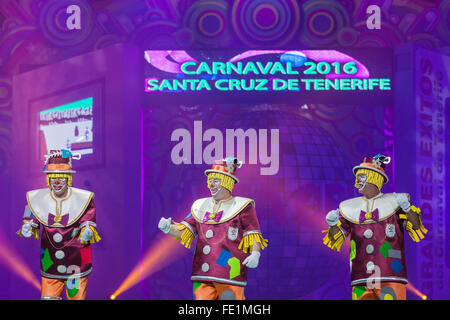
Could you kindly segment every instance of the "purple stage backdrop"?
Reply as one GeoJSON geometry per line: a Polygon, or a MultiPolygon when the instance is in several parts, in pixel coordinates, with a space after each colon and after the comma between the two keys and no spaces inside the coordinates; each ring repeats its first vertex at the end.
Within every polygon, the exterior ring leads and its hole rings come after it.
{"type": "Polygon", "coordinates": [[[0,299],[40,299],[39,242],[17,237],[28,190],[45,186],[42,155],[51,148],[68,146],[83,153],[81,161],[74,161],[74,186],[95,192],[98,230],[103,241],[93,245],[93,272],[89,278],[87,299],[109,299],[112,293],[119,292],[117,299],[192,299],[191,267],[193,253],[157,229],[159,218],[169,216],[180,222],[189,212],[194,199],[208,196],[204,172],[214,158],[234,154],[244,160],[234,194],[254,199],[262,230],[270,245],[262,253],[259,268],[249,271],[246,299],[351,299],[348,244],[338,254],[322,244],[326,212],[337,207],[340,201],[357,195],[351,168],[365,156],[381,153],[394,158],[387,170],[390,180],[383,192],[409,192],[414,203],[422,209],[428,235],[419,245],[405,240],[409,280],[408,299],[420,299],[423,293],[430,299],[450,299],[450,219],[446,218],[449,195],[450,146],[449,67],[450,29],[448,1],[258,0],[170,1],[6,0],[0,2],[0,195],[3,222],[0,227],[0,299]],[[232,79],[266,78],[269,85],[281,79],[305,77],[306,61],[315,63],[309,78],[317,79],[318,89],[310,92],[292,82],[282,90],[222,91],[216,87],[198,91],[169,87],[157,91],[151,79],[202,79],[211,84],[232,79]],[[194,68],[181,69],[181,63],[192,61],[278,62],[303,73],[226,75],[188,74],[194,68]],[[336,70],[346,64],[347,78],[362,79],[377,78],[374,90],[320,90],[325,80],[340,79],[336,70]],[[378,5],[381,13],[380,29],[368,28],[367,6],[378,5]],[[67,8],[73,4],[79,9],[80,25],[76,24],[67,8]]]}

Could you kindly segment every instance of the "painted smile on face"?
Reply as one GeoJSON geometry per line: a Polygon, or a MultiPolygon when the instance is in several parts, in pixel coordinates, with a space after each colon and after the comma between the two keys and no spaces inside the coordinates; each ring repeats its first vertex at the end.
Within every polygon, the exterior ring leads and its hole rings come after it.
{"type": "Polygon", "coordinates": [[[50,178],[50,186],[53,191],[56,194],[54,195],[59,195],[64,194],[67,189],[68,185],[68,179],[66,178],[50,178]]]}
{"type": "Polygon", "coordinates": [[[212,178],[214,179],[209,179],[208,183],[208,187],[210,190],[212,196],[214,196],[216,195],[220,192],[222,188],[221,184],[221,180],[216,178],[212,178]]]}
{"type": "Polygon", "coordinates": [[[362,191],[366,185],[367,181],[367,176],[364,174],[359,174],[356,178],[356,186],[359,191],[362,191]]]}

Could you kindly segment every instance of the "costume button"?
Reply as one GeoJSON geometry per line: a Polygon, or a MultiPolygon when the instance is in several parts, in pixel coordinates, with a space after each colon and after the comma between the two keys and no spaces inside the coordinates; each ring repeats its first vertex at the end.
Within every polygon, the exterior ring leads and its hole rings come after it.
{"type": "Polygon", "coordinates": [[[364,232],[364,236],[367,240],[368,239],[372,238],[373,235],[373,231],[370,229],[366,229],[364,232]]]}
{"type": "Polygon", "coordinates": [[[63,259],[65,257],[65,253],[61,250],[59,250],[55,252],[55,257],[58,259],[63,259]]]}
{"type": "Polygon", "coordinates": [[[67,269],[64,265],[58,265],[57,267],[57,271],[60,273],[66,273],[67,269]]]}
{"type": "Polygon", "coordinates": [[[203,253],[206,255],[210,253],[211,251],[211,247],[208,245],[207,245],[203,247],[203,253]]]}
{"type": "Polygon", "coordinates": [[[374,251],[374,246],[370,244],[366,246],[366,253],[368,254],[372,254],[374,251]]]}
{"type": "Polygon", "coordinates": [[[373,270],[375,266],[374,262],[370,261],[366,264],[366,267],[367,271],[371,271],[373,270]]]}
{"type": "Polygon", "coordinates": [[[214,234],[212,230],[207,230],[205,235],[208,239],[213,237],[214,234]]]}
{"type": "Polygon", "coordinates": [[[63,238],[61,234],[59,233],[55,233],[53,236],[53,240],[58,243],[62,241],[63,238]]]}
{"type": "Polygon", "coordinates": [[[205,262],[206,263],[203,263],[201,268],[203,272],[208,272],[209,270],[209,264],[205,262]]]}

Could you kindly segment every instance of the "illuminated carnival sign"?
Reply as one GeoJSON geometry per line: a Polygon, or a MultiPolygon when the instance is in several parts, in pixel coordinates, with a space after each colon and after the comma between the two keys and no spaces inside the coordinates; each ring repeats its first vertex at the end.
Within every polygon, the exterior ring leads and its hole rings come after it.
{"type": "Polygon", "coordinates": [[[298,91],[391,91],[391,79],[387,77],[370,77],[369,71],[365,65],[350,56],[335,50],[311,50],[297,51],[275,50],[252,50],[237,55],[226,61],[217,61],[210,58],[205,61],[196,60],[184,51],[162,51],[149,50],[144,53],[146,61],[162,74],[152,75],[145,78],[145,92],[150,93],[173,92],[197,92],[202,91],[231,92],[298,91]]]}

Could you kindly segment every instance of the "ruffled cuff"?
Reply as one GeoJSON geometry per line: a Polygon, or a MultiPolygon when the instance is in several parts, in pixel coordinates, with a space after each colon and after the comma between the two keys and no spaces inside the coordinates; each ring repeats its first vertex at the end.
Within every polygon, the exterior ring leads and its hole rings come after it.
{"type": "Polygon", "coordinates": [[[173,222],[177,227],[177,228],[179,231],[183,231],[180,238],[177,238],[178,241],[187,248],[189,249],[195,236],[194,234],[185,224],[173,222]]]}
{"type": "Polygon", "coordinates": [[[261,234],[262,233],[257,232],[253,233],[248,233],[244,235],[238,247],[238,249],[243,251],[245,253],[249,252],[251,253],[252,252],[253,244],[255,243],[259,243],[261,249],[264,250],[267,246],[268,240],[263,238],[261,234]]]}
{"type": "Polygon", "coordinates": [[[339,228],[338,234],[337,232],[334,236],[334,237],[331,236],[330,231],[331,228],[327,230],[321,231],[324,232],[322,233],[327,232],[326,236],[323,239],[323,244],[326,245],[333,250],[340,251],[345,239],[345,235],[340,227],[341,223],[340,220],[336,226],[339,228]]]}
{"type": "Polygon", "coordinates": [[[420,242],[426,236],[424,236],[428,231],[424,226],[422,222],[421,211],[421,210],[413,205],[411,205],[410,210],[417,214],[419,219],[419,228],[417,229],[413,229],[413,226],[411,222],[407,220],[407,215],[405,214],[401,214],[400,213],[399,218],[405,220],[406,224],[405,225],[405,230],[407,231],[414,242],[420,242]]]}
{"type": "Polygon", "coordinates": [[[82,243],[84,244],[88,244],[88,243],[92,244],[100,241],[101,239],[96,229],[93,225],[89,224],[83,227],[82,228],[79,234],[78,240],[82,243]],[[84,232],[86,227],[89,227],[93,234],[92,238],[88,241],[82,241],[81,238],[82,233],[84,232]]]}

